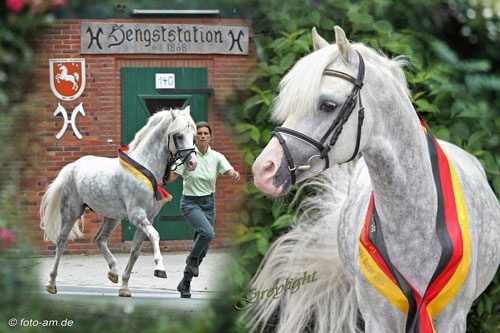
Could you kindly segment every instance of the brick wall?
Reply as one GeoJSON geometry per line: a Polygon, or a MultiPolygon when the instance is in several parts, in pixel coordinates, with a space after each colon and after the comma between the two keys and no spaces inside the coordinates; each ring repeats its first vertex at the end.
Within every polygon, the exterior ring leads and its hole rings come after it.
{"type": "MultiPolygon", "coordinates": [[[[243,88],[255,65],[255,49],[250,41],[250,55],[183,54],[173,55],[152,55],[148,54],[128,55],[121,54],[105,55],[80,55],[80,20],[61,20],[36,35],[36,60],[32,85],[33,92],[28,98],[33,113],[30,122],[34,124],[28,151],[25,157],[30,163],[23,173],[23,205],[28,208],[29,216],[24,223],[33,247],[41,254],[52,254],[56,246],[43,240],[43,232],[39,228],[38,210],[40,201],[48,184],[55,178],[62,167],[82,156],[89,154],[110,157],[116,157],[116,148],[107,143],[108,138],[120,144],[121,126],[121,89],[120,68],[124,66],[153,67],[206,67],[208,71],[208,87],[214,89],[214,94],[209,96],[208,107],[208,119],[214,126],[215,133],[212,143],[214,149],[223,153],[238,171],[242,172],[243,180],[238,184],[224,177],[218,179],[216,197],[217,206],[216,235],[212,248],[219,248],[229,245],[235,228],[239,222],[239,208],[241,197],[239,188],[246,178],[243,162],[235,144],[234,133],[224,121],[228,108],[225,104],[230,96],[243,88]],[[50,58],[86,58],[86,86],[82,95],[74,101],[62,101],[56,98],[50,89],[49,62],[50,58]],[[76,122],[83,137],[80,141],[69,128],[61,139],[54,138],[62,126],[62,117],[52,116],[59,102],[70,114],[78,104],[83,103],[86,117],[79,116],[76,122]]],[[[68,242],[67,253],[97,253],[98,249],[92,240],[102,220],[100,216],[87,210],[84,216],[85,224],[84,239],[68,242]]],[[[112,20],[112,22],[131,22],[175,24],[195,24],[250,25],[250,20],[222,19],[142,19],[138,20],[112,20]]],[[[121,230],[119,226],[110,236],[108,244],[112,252],[129,251],[130,243],[121,241],[121,230]]],[[[161,241],[162,251],[189,250],[191,241],[161,241]]],[[[146,242],[143,249],[151,251],[150,242],[146,242]]]]}

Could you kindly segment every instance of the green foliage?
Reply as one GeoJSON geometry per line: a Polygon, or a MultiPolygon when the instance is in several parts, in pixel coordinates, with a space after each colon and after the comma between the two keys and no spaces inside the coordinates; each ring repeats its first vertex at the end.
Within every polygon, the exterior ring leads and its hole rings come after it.
{"type": "Polygon", "coordinates": [[[468,323],[467,332],[473,333],[478,332],[498,332],[500,325],[498,315],[500,308],[500,304],[498,301],[500,298],[500,278],[497,273],[493,281],[482,295],[474,302],[473,307],[469,313],[468,318],[468,323]]]}
{"type": "MultiPolygon", "coordinates": [[[[30,74],[34,55],[30,45],[33,34],[37,29],[52,21],[54,16],[46,12],[53,4],[51,0],[38,1],[38,6],[25,4],[19,12],[15,12],[7,5],[7,1],[0,0],[0,142],[2,142],[2,149],[0,149],[0,226],[5,226],[10,219],[12,212],[18,209],[16,198],[17,189],[21,159],[16,157],[18,153],[18,147],[22,147],[26,144],[25,138],[30,129],[30,123],[25,121],[28,114],[23,108],[23,103],[25,103],[28,95],[29,86],[32,82],[30,74]],[[23,131],[18,130],[23,126],[23,131]]],[[[17,3],[24,3],[22,0],[17,3]]]]}
{"type": "Polygon", "coordinates": [[[24,98],[23,93],[27,90],[25,85],[29,83],[22,79],[29,71],[33,58],[33,53],[30,44],[32,36],[36,29],[54,20],[50,13],[43,13],[51,1],[40,1],[41,4],[39,9],[35,10],[34,6],[30,8],[26,7],[20,14],[16,13],[7,8],[6,1],[0,1],[0,111],[15,111],[16,103],[19,103],[24,98]]]}
{"type": "MultiPolygon", "coordinates": [[[[428,0],[413,1],[371,0],[308,1],[302,0],[285,1],[271,0],[267,1],[249,0],[242,4],[253,14],[258,63],[258,70],[246,94],[238,105],[243,105],[230,116],[235,124],[248,168],[268,141],[275,125],[268,121],[270,105],[278,89],[279,81],[297,60],[309,52],[311,45],[310,30],[314,25],[324,38],[333,41],[333,25],[341,25],[350,39],[363,42],[391,56],[404,55],[410,64],[406,72],[415,108],[429,124],[437,137],[459,145],[477,157],[485,168],[489,182],[500,197],[500,75],[500,54],[496,51],[500,45],[499,17],[489,13],[494,6],[493,2],[428,0]]],[[[240,243],[244,251],[240,262],[237,283],[243,290],[262,258],[263,252],[279,235],[286,231],[294,211],[288,208],[288,201],[296,192],[274,202],[250,185],[247,190],[247,200],[242,219],[245,225],[241,228],[240,243]]],[[[489,332],[498,331],[500,324],[498,316],[499,284],[498,275],[490,287],[475,303],[468,318],[468,332],[489,332]]]]}

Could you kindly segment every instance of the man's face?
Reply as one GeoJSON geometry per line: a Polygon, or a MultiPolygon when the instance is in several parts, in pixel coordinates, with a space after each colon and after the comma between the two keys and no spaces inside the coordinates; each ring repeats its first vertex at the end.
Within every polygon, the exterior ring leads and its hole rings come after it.
{"type": "Polygon", "coordinates": [[[199,127],[197,130],[195,140],[196,144],[207,145],[209,144],[211,137],[208,127],[199,127]]]}

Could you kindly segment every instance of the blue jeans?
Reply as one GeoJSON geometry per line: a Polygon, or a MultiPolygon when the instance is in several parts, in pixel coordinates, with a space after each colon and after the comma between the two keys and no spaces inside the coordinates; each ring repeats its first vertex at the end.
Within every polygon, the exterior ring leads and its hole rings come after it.
{"type": "Polygon", "coordinates": [[[189,256],[197,258],[200,260],[204,258],[207,252],[210,242],[215,236],[214,230],[215,212],[215,207],[213,194],[211,195],[198,197],[192,196],[182,196],[180,205],[182,214],[185,219],[194,229],[194,241],[189,256]]]}

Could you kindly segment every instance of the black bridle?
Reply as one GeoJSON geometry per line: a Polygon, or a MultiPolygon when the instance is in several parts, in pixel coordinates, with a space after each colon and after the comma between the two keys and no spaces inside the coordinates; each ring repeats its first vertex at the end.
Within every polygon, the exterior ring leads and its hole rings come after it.
{"type": "Polygon", "coordinates": [[[186,148],[178,149],[178,141],[176,135],[172,135],[175,148],[177,152],[173,153],[170,151],[170,137],[169,135],[167,146],[167,150],[168,148],[170,154],[170,158],[168,159],[166,169],[163,178],[163,183],[166,183],[170,175],[170,171],[175,171],[179,165],[183,164],[192,153],[195,153],[195,147],[190,148],[186,148]]]}
{"type": "Polygon", "coordinates": [[[355,150],[351,158],[347,162],[355,158],[358,153],[361,136],[361,130],[364,118],[364,108],[362,104],[360,92],[363,85],[365,70],[365,66],[362,56],[356,51],[359,58],[359,64],[357,78],[343,72],[329,69],[325,69],[323,73],[325,75],[338,77],[351,82],[354,86],[350,94],[342,105],[338,115],[333,122],[322,138],[318,141],[307,135],[292,129],[283,127],[277,127],[272,134],[277,138],[283,149],[291,176],[292,186],[296,181],[296,171],[304,171],[310,169],[310,162],[315,156],[325,160],[325,166],[323,170],[329,168],[329,160],[328,153],[336,143],[342,131],[344,125],[349,118],[356,105],[359,100],[358,121],[358,126],[355,150]],[[289,149],[281,133],[289,135],[314,146],[320,154],[311,156],[306,165],[295,165],[289,149]],[[330,136],[330,141],[326,141],[330,136]]]}

